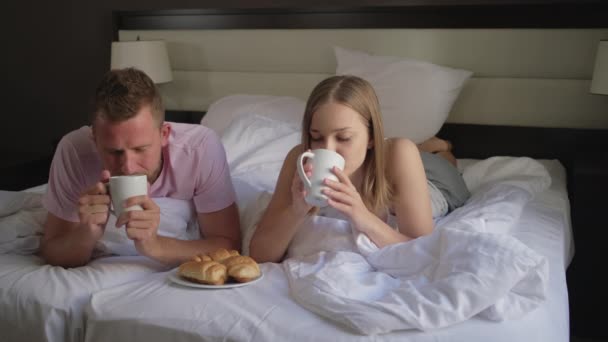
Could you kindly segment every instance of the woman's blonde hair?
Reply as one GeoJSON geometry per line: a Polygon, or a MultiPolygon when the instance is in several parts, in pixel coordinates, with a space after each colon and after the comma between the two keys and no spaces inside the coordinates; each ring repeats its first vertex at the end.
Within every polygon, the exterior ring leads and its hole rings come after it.
{"type": "Polygon", "coordinates": [[[320,106],[332,102],[341,104],[349,107],[361,115],[365,124],[368,128],[369,135],[373,140],[373,146],[367,152],[363,166],[363,177],[360,194],[364,203],[369,210],[376,213],[388,207],[391,194],[391,188],[384,173],[385,165],[385,151],[383,127],[379,103],[373,87],[365,80],[355,76],[346,75],[342,76],[333,76],[324,80],[315,87],[308,99],[305,110],[302,125],[302,146],[307,150],[311,145],[310,128],[313,116],[320,106]]]}

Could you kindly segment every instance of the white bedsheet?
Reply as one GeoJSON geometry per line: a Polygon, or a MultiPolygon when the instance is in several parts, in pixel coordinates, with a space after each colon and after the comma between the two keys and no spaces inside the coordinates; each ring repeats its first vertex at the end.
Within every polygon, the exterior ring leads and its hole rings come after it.
{"type": "Polygon", "coordinates": [[[166,266],[157,263],[148,258],[137,256],[108,257],[95,260],[85,267],[67,269],[45,265],[42,259],[34,255],[18,255],[6,254],[0,256],[0,341],[82,341],[84,337],[84,320],[83,311],[93,293],[100,290],[140,279],[155,272],[166,271],[166,266]]]}
{"type": "MultiPolygon", "coordinates": [[[[38,250],[42,229],[42,224],[47,214],[41,205],[41,187],[31,192],[12,192],[0,191],[0,341],[82,341],[84,337],[84,308],[94,292],[136,280],[156,272],[166,271],[167,267],[146,257],[136,256],[119,256],[99,258],[83,267],[67,269],[45,265],[42,259],[33,254],[38,250]]],[[[192,216],[190,205],[181,201],[165,199],[156,201],[163,210],[161,217],[162,234],[179,237],[192,231],[188,228],[188,217],[192,216]]],[[[125,252],[129,254],[135,254],[132,242],[126,238],[124,230],[113,228],[110,222],[100,246],[104,249],[101,253],[112,252],[125,252]]]]}
{"type": "Polygon", "coordinates": [[[213,340],[264,341],[316,341],[320,340],[347,341],[361,340],[412,341],[569,341],[568,303],[565,276],[565,265],[570,257],[570,227],[564,178],[563,169],[557,161],[544,161],[545,165],[554,180],[550,188],[537,195],[523,207],[518,221],[507,233],[547,259],[549,271],[545,294],[546,298],[538,307],[519,318],[497,322],[475,317],[449,327],[423,332],[416,330],[401,330],[381,335],[363,336],[347,328],[329,321],[297,304],[290,295],[288,282],[282,264],[263,264],[264,279],[252,285],[228,290],[205,290],[185,287],[171,283],[167,277],[169,273],[155,274],[144,279],[95,293],[87,309],[86,341],[138,341],[161,340],[188,341],[213,340]]]}

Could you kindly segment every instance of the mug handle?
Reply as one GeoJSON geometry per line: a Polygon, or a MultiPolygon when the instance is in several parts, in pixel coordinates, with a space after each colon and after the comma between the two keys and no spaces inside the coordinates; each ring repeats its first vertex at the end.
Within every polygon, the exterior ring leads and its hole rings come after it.
{"type": "Polygon", "coordinates": [[[304,158],[308,157],[309,158],[314,158],[314,153],[310,152],[311,151],[306,151],[299,156],[297,163],[297,170],[300,178],[305,185],[306,189],[310,189],[312,185],[310,180],[306,175],[304,170],[303,163],[304,158]]]}

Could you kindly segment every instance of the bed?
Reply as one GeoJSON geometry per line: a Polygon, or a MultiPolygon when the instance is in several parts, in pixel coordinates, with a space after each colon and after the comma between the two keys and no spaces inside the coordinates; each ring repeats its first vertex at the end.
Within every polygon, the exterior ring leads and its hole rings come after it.
{"type": "MultiPolygon", "coordinates": [[[[597,13],[606,13],[605,5],[562,5],[553,8],[555,16],[544,15],[548,5],[405,6],[392,8],[316,9],[180,10],[115,13],[116,40],[162,39],[168,42],[175,81],[160,86],[170,119],[180,117],[197,124],[205,111],[202,123],[219,131],[226,148],[237,193],[245,238],[250,237],[262,194],[271,191],[286,148],[297,141],[297,115],[308,92],[321,79],[336,72],[334,46],[386,56],[410,57],[473,72],[473,76],[463,80],[459,90],[437,115],[441,129],[438,134],[454,142],[462,173],[470,175],[470,186],[480,179],[515,181],[524,164],[546,172],[543,183],[516,210],[502,233],[542,257],[533,271],[545,276],[534,308],[514,319],[491,320],[476,314],[467,319],[453,319],[440,328],[386,329],[392,331],[367,334],[306,308],[293,297],[285,264],[262,264],[263,279],[249,286],[226,290],[205,290],[181,286],[170,281],[172,271],[141,257],[104,257],[85,267],[69,270],[45,266],[36,255],[0,254],[1,332],[11,340],[87,341],[128,340],[372,340],[442,341],[455,340],[526,340],[567,341],[569,337],[568,295],[564,273],[574,254],[568,190],[568,179],[576,150],[596,144],[603,135],[585,128],[608,128],[602,116],[608,107],[607,101],[587,94],[589,68],[597,41],[608,34],[597,13]],[[488,171],[501,165],[516,165],[511,173],[496,174],[488,171]],[[570,62],[561,63],[550,58],[557,51],[569,53],[570,62]],[[511,51],[530,51],[507,63],[504,56],[511,51]],[[267,137],[279,138],[279,143],[268,141],[267,137]],[[488,160],[491,156],[511,156],[488,160]],[[574,107],[579,117],[571,116],[574,107]],[[44,289],[34,285],[45,282],[44,289]]],[[[26,192],[3,192],[4,217],[24,216],[40,224],[40,213],[34,209],[42,187],[26,192]]],[[[32,247],[22,240],[21,254],[31,254],[32,247]]],[[[478,193],[481,199],[490,189],[481,187],[478,193]]],[[[295,256],[313,253],[292,249],[295,256]]],[[[435,121],[428,130],[439,130],[435,121]]]]}
{"type": "Polygon", "coordinates": [[[543,163],[548,167],[556,182],[545,194],[528,205],[514,230],[510,233],[546,256],[549,261],[549,278],[546,301],[540,307],[519,319],[496,322],[474,317],[464,322],[445,328],[423,331],[412,329],[370,336],[357,333],[305,309],[293,300],[283,266],[279,264],[262,264],[264,279],[250,286],[228,290],[208,290],[185,287],[168,280],[172,272],[158,274],[121,286],[95,293],[87,309],[87,341],[102,341],[110,339],[120,341],[159,339],[163,340],[174,339],[182,341],[214,340],[255,341],[285,340],[302,341],[334,340],[339,341],[379,340],[384,341],[481,341],[491,339],[497,341],[530,340],[547,341],[569,341],[568,316],[568,303],[564,269],[571,255],[568,251],[570,228],[568,218],[564,213],[567,208],[563,168],[556,161],[547,161],[543,163]]]}

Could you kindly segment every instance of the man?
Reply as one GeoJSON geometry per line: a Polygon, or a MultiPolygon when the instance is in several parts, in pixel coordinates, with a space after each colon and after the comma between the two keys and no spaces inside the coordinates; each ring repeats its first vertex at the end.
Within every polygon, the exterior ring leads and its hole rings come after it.
{"type": "Polygon", "coordinates": [[[203,126],[164,122],[164,110],[159,92],[150,78],[139,70],[129,68],[107,72],[96,91],[95,108],[91,127],[85,126],[66,135],[59,144],[51,166],[47,193],[43,201],[48,214],[44,227],[44,236],[41,243],[40,254],[49,264],[70,267],[82,266],[90,260],[96,244],[106,229],[117,229],[107,226],[110,198],[105,184],[112,175],[146,174],[149,185],[149,195],[132,197],[125,202],[125,206],[140,205],[144,211],[125,211],[117,218],[116,227],[122,226],[140,254],[164,263],[174,265],[182,262],[197,254],[209,252],[218,248],[240,249],[240,233],[238,212],[224,149],[217,134],[203,126]],[[177,199],[192,200],[196,209],[200,232],[204,239],[185,241],[158,235],[160,209],[150,197],[168,197],[177,199]]]}

